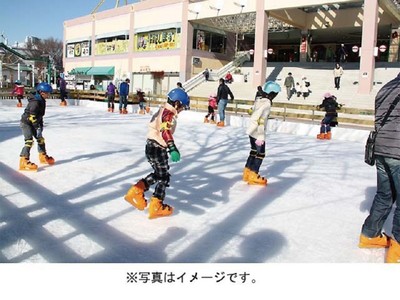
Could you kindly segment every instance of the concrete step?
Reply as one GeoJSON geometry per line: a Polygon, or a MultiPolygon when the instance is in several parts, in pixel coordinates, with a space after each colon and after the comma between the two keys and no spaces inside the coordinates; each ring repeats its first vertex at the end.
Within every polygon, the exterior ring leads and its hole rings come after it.
{"type": "MultiPolygon", "coordinates": [[[[293,96],[289,101],[293,103],[312,104],[321,104],[324,93],[329,92],[337,97],[339,103],[344,103],[347,107],[364,108],[373,109],[376,94],[383,85],[397,76],[400,71],[400,64],[396,63],[390,64],[377,63],[375,69],[374,80],[375,84],[370,94],[366,95],[358,94],[359,68],[359,63],[349,63],[343,65],[344,73],[341,79],[341,88],[338,90],[334,89],[334,82],[333,73],[334,63],[268,63],[266,76],[266,80],[274,80],[281,85],[282,91],[274,101],[281,102],[288,102],[283,84],[285,78],[290,71],[296,81],[300,82],[301,78],[305,75],[311,84],[310,87],[311,93],[309,97],[304,100],[303,97],[299,97],[293,96]]],[[[240,67],[242,74],[247,74],[247,82],[234,82],[229,85],[236,99],[253,100],[257,89],[253,87],[252,68],[251,62],[240,67]]],[[[210,93],[217,92],[218,86],[218,81],[210,81],[202,84],[189,92],[190,96],[209,97],[210,93]]]]}

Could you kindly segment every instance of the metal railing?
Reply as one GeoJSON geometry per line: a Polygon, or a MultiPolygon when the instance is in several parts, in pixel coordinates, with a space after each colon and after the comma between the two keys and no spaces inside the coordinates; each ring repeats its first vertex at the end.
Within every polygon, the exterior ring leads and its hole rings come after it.
{"type": "MultiPolygon", "coordinates": [[[[210,78],[220,78],[225,76],[228,71],[231,72],[236,68],[240,66],[245,62],[250,60],[250,55],[247,51],[245,52],[239,52],[236,58],[235,59],[218,70],[210,72],[210,78]]],[[[187,93],[199,85],[205,82],[205,78],[202,72],[183,83],[182,85],[185,89],[187,93]]]]}

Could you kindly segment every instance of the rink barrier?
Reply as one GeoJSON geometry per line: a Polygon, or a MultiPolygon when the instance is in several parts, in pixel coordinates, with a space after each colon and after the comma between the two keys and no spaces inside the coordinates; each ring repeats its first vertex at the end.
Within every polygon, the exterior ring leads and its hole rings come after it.
{"type": "MultiPolygon", "coordinates": [[[[273,102],[271,109],[271,117],[285,120],[294,120],[315,122],[319,122],[325,114],[324,111],[317,109],[315,105],[273,102]]],[[[343,107],[338,112],[338,123],[345,124],[368,127],[372,128],[374,125],[374,110],[370,109],[362,109],[343,107]]],[[[106,96],[104,91],[80,91],[70,91],[68,95],[68,99],[100,102],[107,102],[106,96]]],[[[232,115],[247,115],[249,110],[255,101],[236,99],[232,101],[229,101],[226,109],[226,113],[232,115]]],[[[208,112],[208,98],[204,97],[190,97],[190,102],[191,110],[195,111],[204,112],[208,112]]],[[[165,96],[159,95],[146,95],[146,105],[152,107],[157,107],[165,103],[165,96]]],[[[132,105],[139,104],[136,95],[131,93],[128,97],[128,103],[131,107],[131,111],[135,110],[132,105]]],[[[10,95],[10,91],[6,92],[2,91],[0,94],[0,100],[16,100],[16,97],[10,95]]],[[[53,93],[49,99],[59,99],[59,93],[53,93]]],[[[113,102],[118,103],[118,95],[113,102]]]]}

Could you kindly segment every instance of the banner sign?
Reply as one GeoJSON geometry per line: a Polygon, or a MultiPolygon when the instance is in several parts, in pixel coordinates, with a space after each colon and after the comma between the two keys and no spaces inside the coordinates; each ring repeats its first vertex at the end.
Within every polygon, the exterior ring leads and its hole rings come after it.
{"type": "Polygon", "coordinates": [[[91,42],[89,41],[81,41],[83,42],[72,43],[68,43],[66,46],[66,58],[83,57],[87,57],[91,55],[91,48],[90,46],[91,42]]]}
{"type": "Polygon", "coordinates": [[[180,48],[180,33],[177,33],[177,28],[172,28],[170,29],[143,33],[139,33],[135,35],[134,47],[136,51],[140,52],[145,51],[151,51],[164,50],[175,49],[180,48]]]}

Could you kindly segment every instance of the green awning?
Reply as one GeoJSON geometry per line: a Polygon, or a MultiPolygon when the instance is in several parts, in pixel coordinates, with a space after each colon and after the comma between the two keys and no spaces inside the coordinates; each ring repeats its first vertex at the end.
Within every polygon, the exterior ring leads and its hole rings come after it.
{"type": "Polygon", "coordinates": [[[87,72],[92,68],[90,67],[79,67],[72,69],[69,73],[69,74],[74,75],[87,75],[87,72]]]}
{"type": "Polygon", "coordinates": [[[105,66],[103,67],[93,67],[88,70],[86,74],[89,75],[114,75],[114,71],[115,67],[113,66],[105,66]]]}

